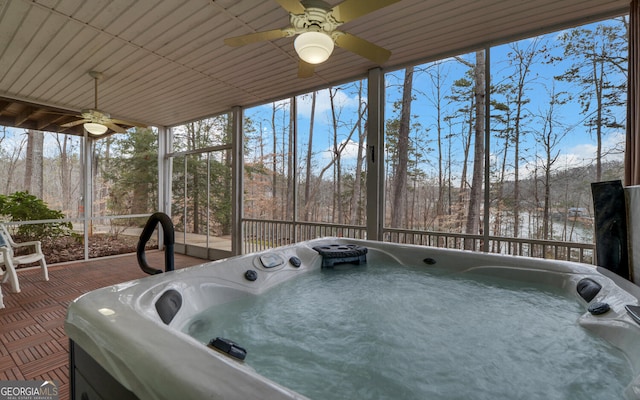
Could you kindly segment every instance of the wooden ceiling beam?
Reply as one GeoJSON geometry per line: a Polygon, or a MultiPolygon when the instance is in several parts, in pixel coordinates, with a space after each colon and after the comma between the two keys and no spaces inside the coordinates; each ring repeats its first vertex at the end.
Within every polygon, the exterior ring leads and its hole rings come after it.
{"type": "Polygon", "coordinates": [[[12,103],[11,101],[5,100],[0,99],[0,115],[7,110],[12,103]]]}
{"type": "Polygon", "coordinates": [[[45,128],[53,125],[58,126],[62,124],[58,123],[62,120],[64,120],[66,116],[64,115],[51,114],[47,114],[37,119],[37,122],[38,130],[45,130],[45,128]]]}
{"type": "Polygon", "coordinates": [[[18,127],[22,127],[22,126],[37,110],[37,108],[29,106],[24,106],[16,116],[15,118],[14,125],[18,127]]]}

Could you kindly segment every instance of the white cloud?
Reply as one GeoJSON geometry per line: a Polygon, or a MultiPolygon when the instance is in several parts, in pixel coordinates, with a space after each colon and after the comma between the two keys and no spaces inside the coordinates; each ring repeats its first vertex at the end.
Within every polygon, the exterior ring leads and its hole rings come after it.
{"type": "MultiPolygon", "coordinates": [[[[558,164],[565,165],[568,167],[583,166],[595,162],[597,147],[595,143],[578,144],[570,148],[561,156],[564,160],[559,160],[558,164]]],[[[624,157],[625,132],[615,132],[605,137],[602,144],[603,161],[623,161],[624,157]]]]}
{"type": "MultiPolygon", "coordinates": [[[[359,100],[357,96],[351,97],[343,90],[338,90],[334,97],[334,104],[337,110],[347,108],[357,109],[359,100]]],[[[317,91],[316,100],[316,107],[315,112],[316,117],[321,116],[325,113],[331,111],[331,102],[328,89],[317,91]]],[[[310,118],[311,114],[312,97],[311,93],[303,96],[298,96],[298,100],[297,107],[299,115],[305,118],[310,118]]]]}
{"type": "MultiPolygon", "coordinates": [[[[342,151],[341,156],[341,160],[353,160],[357,158],[358,152],[358,143],[351,140],[349,140],[346,144],[345,148],[342,151]]],[[[321,152],[321,156],[323,160],[331,160],[333,153],[333,148],[327,148],[321,152]]],[[[344,139],[339,145],[339,147],[345,144],[344,139]]]]}

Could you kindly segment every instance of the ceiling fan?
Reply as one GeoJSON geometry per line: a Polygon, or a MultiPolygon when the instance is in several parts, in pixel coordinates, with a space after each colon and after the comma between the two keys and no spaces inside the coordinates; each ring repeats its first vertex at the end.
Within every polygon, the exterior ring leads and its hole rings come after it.
{"type": "Polygon", "coordinates": [[[81,115],[76,116],[81,119],[60,125],[62,127],[69,128],[80,124],[84,124],[84,128],[90,133],[94,135],[101,135],[105,133],[110,129],[115,132],[121,133],[125,133],[127,128],[136,127],[146,128],[146,125],[139,123],[116,119],[112,119],[109,114],[98,109],[98,80],[104,76],[101,72],[94,71],[90,71],[89,74],[94,80],[94,109],[85,109],[81,111],[81,115]]]}
{"type": "Polygon", "coordinates": [[[342,32],[337,30],[340,25],[394,3],[401,0],[346,0],[332,8],[325,2],[321,0],[276,0],[290,15],[290,26],[283,28],[249,34],[225,39],[225,44],[232,46],[241,46],[262,41],[274,40],[280,38],[297,36],[294,43],[294,47],[300,58],[298,76],[302,78],[311,77],[315,71],[313,65],[326,61],[333,51],[334,45],[343,48],[379,64],[386,62],[391,55],[390,51],[349,33],[342,32]]]}

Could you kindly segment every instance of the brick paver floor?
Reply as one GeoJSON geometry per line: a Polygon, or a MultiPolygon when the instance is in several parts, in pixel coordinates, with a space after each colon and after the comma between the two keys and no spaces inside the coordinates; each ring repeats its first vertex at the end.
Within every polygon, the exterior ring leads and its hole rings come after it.
{"type": "MultiPolygon", "coordinates": [[[[67,308],[71,301],[83,294],[95,289],[147,276],[138,266],[135,254],[49,266],[50,281],[43,281],[39,269],[18,272],[21,293],[13,293],[8,283],[2,285],[5,308],[0,310],[0,380],[57,380],[60,399],[68,399],[70,390],[69,383],[69,363],[68,340],[63,326],[67,308]]],[[[175,253],[175,265],[176,269],[203,263],[207,261],[175,253]]],[[[156,268],[164,269],[164,253],[159,251],[146,252],[148,264],[156,268]]]]}

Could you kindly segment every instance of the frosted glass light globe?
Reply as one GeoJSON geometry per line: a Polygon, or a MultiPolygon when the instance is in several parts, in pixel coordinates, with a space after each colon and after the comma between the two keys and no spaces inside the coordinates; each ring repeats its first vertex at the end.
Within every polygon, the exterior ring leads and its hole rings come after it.
{"type": "Polygon", "coordinates": [[[294,47],[300,58],[304,61],[310,64],[318,64],[327,60],[333,51],[334,43],[330,36],[324,33],[318,32],[306,32],[297,36],[294,42],[294,47]]]}
{"type": "Polygon", "coordinates": [[[95,135],[101,135],[107,132],[108,128],[107,126],[97,123],[87,123],[83,124],[84,129],[88,132],[95,135]]]}

